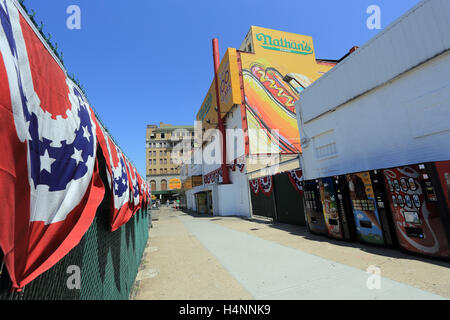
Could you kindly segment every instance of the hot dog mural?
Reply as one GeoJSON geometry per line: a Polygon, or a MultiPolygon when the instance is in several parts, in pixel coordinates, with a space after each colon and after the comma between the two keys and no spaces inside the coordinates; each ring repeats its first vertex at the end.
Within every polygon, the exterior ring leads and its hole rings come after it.
{"type": "MultiPolygon", "coordinates": [[[[316,60],[313,44],[311,37],[252,26],[244,43],[249,42],[252,49],[243,48],[244,44],[239,51],[232,48],[228,48],[221,61],[218,72],[221,118],[236,105],[241,105],[242,129],[248,129],[248,144],[245,151],[245,155],[254,154],[281,153],[295,154],[301,152],[300,137],[296,117],[295,102],[300,99],[300,92],[310,85],[336,64],[329,61],[316,60]]],[[[202,123],[205,138],[209,129],[217,127],[217,107],[214,79],[195,118],[202,123]]]]}
{"type": "Polygon", "coordinates": [[[300,137],[296,117],[295,103],[300,97],[300,92],[333,67],[334,63],[320,64],[316,61],[314,49],[311,37],[273,30],[257,27],[251,27],[250,34],[253,49],[253,53],[241,52],[242,74],[245,98],[245,104],[247,124],[249,131],[249,153],[254,154],[271,152],[288,153],[301,153],[300,137]],[[283,80],[287,74],[292,81],[283,80]]]}

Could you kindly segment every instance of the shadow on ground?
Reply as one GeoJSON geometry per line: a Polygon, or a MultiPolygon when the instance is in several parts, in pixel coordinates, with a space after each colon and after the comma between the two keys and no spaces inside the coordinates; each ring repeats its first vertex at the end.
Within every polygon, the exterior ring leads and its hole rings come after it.
{"type": "Polygon", "coordinates": [[[284,231],[311,241],[326,242],[338,246],[355,248],[365,252],[385,257],[415,261],[419,261],[445,267],[450,268],[450,261],[444,259],[432,258],[417,254],[404,251],[400,248],[390,248],[357,242],[341,241],[324,236],[312,234],[308,231],[306,226],[294,225],[282,223],[274,223],[271,218],[259,217],[254,217],[248,218],[239,216],[221,217],[215,217],[208,215],[201,215],[193,211],[183,209],[182,212],[195,218],[207,218],[211,221],[217,221],[229,218],[236,218],[252,222],[261,225],[249,230],[251,231],[256,231],[264,229],[271,228],[284,231]]]}

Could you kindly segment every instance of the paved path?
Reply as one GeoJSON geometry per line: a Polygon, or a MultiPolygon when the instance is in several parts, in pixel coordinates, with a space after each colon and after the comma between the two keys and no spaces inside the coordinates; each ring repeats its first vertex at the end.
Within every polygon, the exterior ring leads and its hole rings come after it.
{"type": "MultiPolygon", "coordinates": [[[[385,277],[379,278],[380,289],[370,290],[366,287],[370,275],[363,270],[290,247],[221,225],[216,219],[196,218],[174,211],[170,213],[164,211],[159,215],[160,221],[156,221],[156,237],[152,238],[153,228],[150,237],[150,245],[157,243],[161,246],[158,252],[146,254],[147,267],[155,263],[155,267],[160,268],[159,275],[150,279],[143,279],[137,299],[300,299],[443,299],[443,297],[385,277]]],[[[233,218],[225,219],[234,219],[239,226],[250,223],[244,220],[233,218]]],[[[285,231],[277,230],[278,237],[282,237],[285,231]]],[[[445,272],[445,268],[436,270],[445,272]]],[[[376,285],[376,278],[372,284],[376,285]]]]}

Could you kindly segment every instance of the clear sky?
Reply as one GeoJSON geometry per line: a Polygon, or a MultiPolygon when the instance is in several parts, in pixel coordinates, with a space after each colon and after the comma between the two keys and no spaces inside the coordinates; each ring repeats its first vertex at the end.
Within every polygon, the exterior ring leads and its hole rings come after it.
{"type": "Polygon", "coordinates": [[[136,166],[141,175],[145,178],[145,132],[147,124],[159,124],[160,121],[176,125],[193,125],[195,117],[213,79],[212,38],[218,37],[221,56],[228,47],[238,48],[252,25],[312,36],[317,58],[328,59],[339,59],[354,45],[361,46],[381,30],[369,30],[365,24],[369,16],[365,10],[371,5],[378,5],[381,9],[381,27],[384,28],[420,1],[418,0],[255,0],[233,0],[223,1],[190,0],[26,0],[25,5],[36,12],[35,21],[44,23],[44,32],[52,35],[51,39],[64,54],[64,61],[69,73],[74,73],[84,87],[91,103],[108,129],[124,152],[136,166]],[[81,8],[81,30],[70,30],[66,27],[67,7],[74,4],[81,8]]]}

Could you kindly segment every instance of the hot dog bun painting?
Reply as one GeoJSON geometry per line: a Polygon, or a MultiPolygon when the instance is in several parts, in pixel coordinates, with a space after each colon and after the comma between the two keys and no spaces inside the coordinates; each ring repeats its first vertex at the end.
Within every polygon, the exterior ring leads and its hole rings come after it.
{"type": "MultiPolygon", "coordinates": [[[[269,145],[272,142],[280,146],[279,152],[286,153],[296,153],[301,151],[299,132],[297,124],[295,109],[295,103],[299,98],[295,90],[282,80],[281,74],[274,68],[255,63],[251,66],[250,70],[243,70],[243,75],[245,95],[245,100],[247,108],[247,118],[254,117],[259,126],[255,127],[249,126],[249,128],[262,130],[267,133],[269,145]]],[[[258,141],[259,149],[264,149],[264,145],[259,145],[263,142],[258,141]]],[[[251,143],[251,151],[253,151],[251,143]]]]}
{"type": "Polygon", "coordinates": [[[320,77],[324,70],[330,70],[334,65],[324,66],[317,63],[315,57],[311,37],[304,36],[252,26],[249,34],[252,38],[254,53],[241,52],[242,68],[242,75],[244,87],[247,125],[249,133],[250,154],[274,152],[285,153],[301,153],[299,129],[296,118],[295,102],[300,99],[300,92],[320,77]],[[292,80],[288,82],[283,80],[287,74],[292,80]]]}

